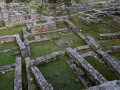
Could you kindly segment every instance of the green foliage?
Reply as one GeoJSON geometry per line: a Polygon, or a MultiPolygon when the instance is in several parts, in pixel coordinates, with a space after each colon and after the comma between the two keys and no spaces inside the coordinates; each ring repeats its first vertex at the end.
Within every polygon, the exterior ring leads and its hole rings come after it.
{"type": "Polygon", "coordinates": [[[5,2],[8,4],[12,2],[14,0],[6,0],[5,2]]]}

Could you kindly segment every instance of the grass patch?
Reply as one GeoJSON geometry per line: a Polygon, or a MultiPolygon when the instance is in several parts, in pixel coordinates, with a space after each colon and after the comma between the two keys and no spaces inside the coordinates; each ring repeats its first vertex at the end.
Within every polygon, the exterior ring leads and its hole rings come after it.
{"type": "Polygon", "coordinates": [[[84,18],[87,18],[87,16],[80,14],[77,15],[84,18]]]}
{"type": "Polygon", "coordinates": [[[15,72],[13,71],[9,71],[9,72],[4,73],[6,74],[1,74],[0,72],[0,78],[1,82],[0,86],[0,90],[13,90],[14,88],[14,76],[15,72]]]}
{"type": "Polygon", "coordinates": [[[14,41],[10,42],[8,42],[6,43],[0,44],[0,51],[9,49],[15,47],[17,47],[18,46],[16,42],[14,41]]]}
{"type": "Polygon", "coordinates": [[[115,46],[120,45],[120,40],[119,39],[114,41],[109,41],[105,43],[100,43],[100,45],[105,49],[103,50],[108,50],[112,49],[112,46],[115,46]]]}
{"type": "Polygon", "coordinates": [[[79,54],[82,54],[92,51],[92,49],[87,49],[83,50],[77,51],[79,54]]]}
{"type": "MultiPolygon", "coordinates": [[[[80,39],[74,32],[72,35],[66,36],[60,36],[60,38],[56,40],[63,40],[61,41],[72,40],[73,42],[73,46],[64,47],[62,48],[58,47],[55,43],[55,40],[48,41],[46,42],[42,42],[34,43],[30,44],[31,48],[31,58],[37,58],[35,57],[45,56],[45,55],[53,53],[53,52],[62,51],[69,47],[74,48],[78,46],[82,46],[85,45],[84,41],[81,40],[83,39],[80,39]]],[[[55,35],[56,35],[58,34],[53,34],[55,35]]],[[[52,35],[52,34],[48,34],[51,35],[52,35]]]]}
{"type": "Polygon", "coordinates": [[[61,24],[56,24],[57,29],[69,28],[68,27],[65,23],[59,23],[61,24]]]}
{"type": "Polygon", "coordinates": [[[67,63],[66,61],[70,59],[65,55],[63,56],[59,56],[57,57],[57,61],[45,64],[42,65],[38,67],[44,76],[46,80],[50,83],[51,83],[54,88],[54,90],[64,90],[62,89],[67,90],[83,90],[84,88],[82,84],[80,83],[75,83],[75,80],[77,77],[70,67],[67,63]]]}
{"type": "Polygon", "coordinates": [[[5,27],[5,23],[4,22],[0,22],[0,27],[5,27]]]}
{"type": "Polygon", "coordinates": [[[22,27],[26,26],[25,25],[22,25],[18,26],[10,28],[3,30],[0,31],[0,36],[9,35],[19,34],[21,39],[23,40],[23,38],[22,27]]]}
{"type": "Polygon", "coordinates": [[[39,24],[40,24],[48,22],[46,20],[42,20],[40,21],[35,22],[39,24]]]}
{"type": "Polygon", "coordinates": [[[116,59],[120,60],[120,53],[112,53],[114,54],[110,54],[110,55],[115,57],[116,59]]]}
{"type": "Polygon", "coordinates": [[[83,30],[82,34],[86,36],[87,35],[89,34],[90,35],[96,40],[99,40],[98,37],[99,34],[106,33],[114,33],[115,31],[111,28],[106,28],[105,26],[98,24],[93,24],[89,26],[84,23],[85,22],[80,21],[76,18],[74,18],[70,20],[74,23],[72,24],[74,24],[81,30],[83,30]],[[100,31],[100,29],[107,29],[104,31],[100,31]]]}
{"type": "MultiPolygon", "coordinates": [[[[16,62],[15,61],[16,56],[11,56],[10,54],[14,53],[15,52],[19,50],[17,49],[3,53],[0,54],[0,67],[6,65],[12,64],[16,62]]],[[[19,56],[18,54],[17,56],[19,56]]]]}
{"type": "Polygon", "coordinates": [[[106,68],[99,62],[93,57],[85,57],[85,60],[90,64],[100,73],[108,80],[110,81],[115,80],[117,79],[112,72],[111,72],[106,68]]]}

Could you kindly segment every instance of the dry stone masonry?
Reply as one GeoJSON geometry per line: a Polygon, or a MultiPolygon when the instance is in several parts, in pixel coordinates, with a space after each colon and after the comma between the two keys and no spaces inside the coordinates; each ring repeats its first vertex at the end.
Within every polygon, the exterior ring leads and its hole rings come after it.
{"type": "Polygon", "coordinates": [[[89,78],[95,82],[97,84],[101,84],[105,82],[107,82],[107,80],[96,70],[88,63],[85,59],[74,50],[70,48],[68,48],[67,47],[66,52],[70,57],[71,58],[81,67],[84,69],[89,78]]]}
{"type": "MultiPolygon", "coordinates": [[[[63,57],[65,56],[69,58],[64,63],[70,66],[70,67],[76,75],[75,80],[70,82],[77,84],[80,83],[80,87],[84,86],[86,90],[120,90],[120,81],[114,79],[120,79],[120,65],[119,56],[115,55],[120,53],[120,44],[117,40],[119,41],[120,37],[120,25],[119,27],[120,21],[120,6],[119,8],[120,3],[116,0],[107,0],[103,1],[93,0],[85,0],[78,3],[74,0],[71,0],[71,6],[66,7],[64,3],[60,5],[56,4],[50,4],[47,0],[39,0],[35,1],[33,0],[30,2],[25,4],[23,3],[18,3],[19,0],[13,0],[13,2],[9,4],[9,11],[6,6],[4,0],[0,0],[0,44],[3,48],[2,44],[10,42],[16,42],[17,46],[11,47],[7,49],[2,49],[0,46],[0,54],[7,54],[5,58],[9,56],[16,59],[14,63],[12,58],[10,60],[10,64],[6,64],[2,67],[1,65],[5,62],[9,63],[9,61],[4,60],[0,55],[1,62],[4,61],[3,63],[0,63],[0,75],[4,75],[7,72],[14,72],[14,90],[35,90],[39,89],[44,90],[51,90],[56,89],[55,85],[52,86],[47,80],[50,77],[44,77],[44,73],[42,74],[42,70],[38,67],[44,64],[58,62],[63,58],[58,59],[58,55],[63,57]],[[95,68],[93,64],[89,63],[86,58],[92,59],[88,57],[94,57],[101,65],[105,67],[106,70],[112,74],[114,81],[110,81],[108,76],[104,74],[99,72],[99,67],[95,68]],[[21,39],[21,31],[18,32],[18,34],[11,29],[11,32],[4,36],[1,37],[3,29],[7,33],[6,29],[11,28],[18,26],[19,25],[27,25],[22,27],[22,31],[23,37],[21,39]],[[105,43],[111,42],[112,41],[117,42],[117,44],[110,44],[111,48],[107,50],[103,47],[105,43]],[[96,29],[98,29],[98,39],[94,40],[94,34],[91,34],[93,31],[96,35],[96,29]],[[42,44],[49,44],[49,42],[52,43],[50,47],[41,47],[42,44]],[[43,1],[43,12],[40,8],[42,2],[43,1]],[[51,54],[46,55],[46,52],[49,53],[49,49],[51,54]],[[45,56],[39,56],[35,57],[35,56],[40,54],[45,56]],[[54,6],[56,10],[51,10],[54,6]],[[40,52],[33,51],[38,49],[40,52]],[[79,37],[82,40],[77,41],[79,37]],[[46,51],[43,52],[43,48],[45,48],[46,51]],[[77,27],[76,24],[80,25],[80,27],[77,27]],[[78,23],[79,21],[84,23],[78,23]],[[3,27],[2,24],[6,24],[3,27]],[[75,34],[78,38],[75,37],[74,38],[75,34]],[[62,37],[68,37],[65,39],[62,37]],[[67,48],[71,46],[73,48],[67,48]],[[51,52],[52,48],[54,52],[51,52]],[[58,49],[62,50],[64,51],[59,51],[58,49]],[[69,16],[68,13],[68,8],[69,10],[69,16]],[[38,13],[39,9],[41,11],[38,13]],[[37,54],[34,56],[35,52],[37,54]],[[38,44],[39,46],[35,46],[38,44]],[[106,18],[104,19],[101,18],[106,18]],[[95,28],[95,33],[94,31],[95,28]]],[[[64,80],[61,79],[60,83],[57,88],[58,89],[63,89],[68,87],[64,86],[64,80]]],[[[51,66],[52,68],[57,70],[59,68],[51,66]]],[[[62,70],[59,70],[61,75],[62,70]]],[[[56,75],[56,72],[52,73],[56,75]]],[[[56,78],[55,76],[51,78],[56,78]]],[[[65,83],[66,85],[70,83],[65,83]]],[[[93,63],[95,62],[90,61],[93,63]]]]}
{"type": "Polygon", "coordinates": [[[21,61],[21,57],[16,57],[15,68],[15,73],[14,86],[14,90],[22,90],[22,70],[21,61]]]}
{"type": "Polygon", "coordinates": [[[53,90],[53,89],[52,85],[48,83],[45,79],[42,74],[37,67],[33,66],[35,67],[31,67],[31,70],[33,74],[34,75],[38,85],[41,89],[42,90],[53,90]]]}

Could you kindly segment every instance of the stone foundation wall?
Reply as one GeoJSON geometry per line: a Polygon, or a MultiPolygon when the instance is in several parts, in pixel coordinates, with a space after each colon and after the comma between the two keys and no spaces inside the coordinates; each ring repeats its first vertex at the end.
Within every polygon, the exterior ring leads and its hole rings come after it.
{"type": "Polygon", "coordinates": [[[98,44],[96,42],[90,35],[87,35],[86,38],[88,45],[89,45],[95,50],[101,49],[101,46],[98,44]]]}
{"type": "Polygon", "coordinates": [[[38,24],[36,19],[34,22],[33,20],[33,26],[31,30],[32,33],[34,34],[48,31],[55,30],[56,30],[56,23],[55,22],[51,20],[47,20],[47,22],[45,23],[38,24]]]}
{"type": "Polygon", "coordinates": [[[91,87],[85,90],[120,90],[120,80],[115,80],[113,81],[109,81],[100,85],[91,87]]]}
{"type": "Polygon", "coordinates": [[[99,34],[99,38],[100,40],[111,39],[120,39],[120,33],[109,33],[107,34],[99,34]]]}
{"type": "Polygon", "coordinates": [[[78,16],[78,19],[83,22],[87,24],[87,25],[91,25],[91,21],[88,19],[78,16]]]}
{"type": "Polygon", "coordinates": [[[35,78],[35,80],[36,80],[38,85],[41,89],[42,90],[53,90],[53,89],[52,85],[47,82],[42,74],[37,67],[33,66],[35,67],[30,67],[31,70],[35,78]]]}
{"type": "Polygon", "coordinates": [[[120,80],[120,61],[116,59],[116,58],[111,56],[107,53],[102,51],[103,50],[97,50],[97,52],[101,57],[102,55],[102,57],[107,64],[111,70],[112,71],[113,71],[117,78],[118,77],[120,80]]]}
{"type": "Polygon", "coordinates": [[[67,48],[66,51],[67,55],[69,55],[71,59],[73,59],[77,64],[78,65],[83,69],[84,69],[84,70],[89,78],[94,82],[97,84],[101,84],[105,82],[107,82],[107,80],[96,70],[88,63],[85,59],[74,50],[70,48],[67,48]]]}
{"type": "Polygon", "coordinates": [[[16,57],[15,68],[15,73],[14,86],[14,90],[22,90],[22,70],[21,61],[21,57],[16,57]]]}
{"type": "Polygon", "coordinates": [[[49,55],[41,57],[39,57],[34,60],[30,61],[29,65],[32,66],[36,66],[40,65],[44,63],[49,63],[47,62],[55,61],[56,60],[56,56],[64,55],[66,53],[63,51],[58,51],[60,52],[55,52],[49,55]]]}
{"type": "Polygon", "coordinates": [[[15,41],[15,37],[11,35],[7,35],[5,36],[1,36],[0,39],[0,44],[8,42],[15,41]]]}

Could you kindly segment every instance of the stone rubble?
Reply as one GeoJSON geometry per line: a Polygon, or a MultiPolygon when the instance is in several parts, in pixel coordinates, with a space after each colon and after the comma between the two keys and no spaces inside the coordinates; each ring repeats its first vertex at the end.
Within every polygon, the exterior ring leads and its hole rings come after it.
{"type": "Polygon", "coordinates": [[[64,41],[57,41],[59,40],[55,41],[55,42],[57,45],[57,46],[61,47],[72,46],[73,45],[73,41],[72,40],[64,41]]]}

